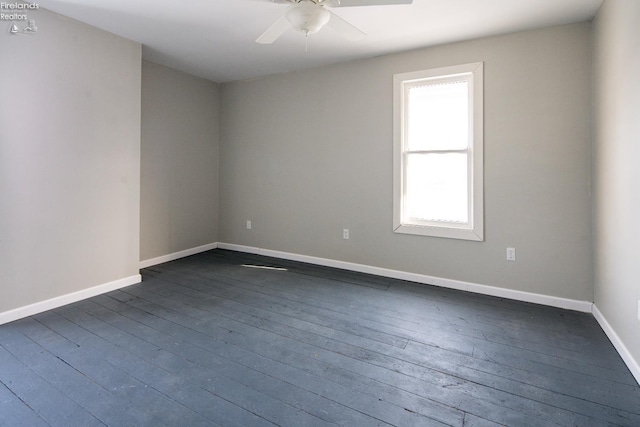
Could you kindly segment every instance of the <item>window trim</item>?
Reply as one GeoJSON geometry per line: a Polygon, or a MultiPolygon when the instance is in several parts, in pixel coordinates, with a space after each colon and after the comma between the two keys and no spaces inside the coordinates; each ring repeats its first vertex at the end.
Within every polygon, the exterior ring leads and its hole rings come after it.
{"type": "Polygon", "coordinates": [[[472,63],[412,72],[395,74],[393,78],[393,231],[398,233],[478,241],[484,241],[483,148],[483,62],[472,63]],[[405,159],[407,150],[405,150],[406,108],[405,89],[419,82],[442,81],[461,75],[469,76],[470,110],[470,129],[471,141],[468,151],[468,176],[470,192],[469,221],[468,225],[441,221],[408,221],[403,219],[403,213],[405,197],[405,159]]]}

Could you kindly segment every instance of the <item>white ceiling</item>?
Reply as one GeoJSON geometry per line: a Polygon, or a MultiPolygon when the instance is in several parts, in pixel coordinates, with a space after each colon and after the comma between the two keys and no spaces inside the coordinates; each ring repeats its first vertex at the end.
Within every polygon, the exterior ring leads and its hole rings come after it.
{"type": "Polygon", "coordinates": [[[328,26],[308,38],[308,52],[305,52],[305,36],[290,29],[272,45],[255,44],[255,39],[284,13],[288,6],[264,0],[40,0],[38,4],[45,8],[141,43],[145,59],[218,82],[225,82],[314,67],[439,44],[524,30],[589,20],[595,15],[603,0],[416,0],[410,5],[332,8],[333,12],[368,34],[363,41],[349,42],[328,26]]]}

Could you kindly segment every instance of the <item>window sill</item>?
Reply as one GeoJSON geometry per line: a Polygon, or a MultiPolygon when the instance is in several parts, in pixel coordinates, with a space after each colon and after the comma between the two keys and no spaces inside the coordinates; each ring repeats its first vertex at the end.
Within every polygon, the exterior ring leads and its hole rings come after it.
{"type": "Polygon", "coordinates": [[[478,241],[484,241],[484,237],[482,233],[477,230],[465,228],[458,228],[442,226],[429,226],[406,224],[401,224],[394,227],[394,233],[428,236],[433,237],[459,239],[463,240],[478,241]]]}

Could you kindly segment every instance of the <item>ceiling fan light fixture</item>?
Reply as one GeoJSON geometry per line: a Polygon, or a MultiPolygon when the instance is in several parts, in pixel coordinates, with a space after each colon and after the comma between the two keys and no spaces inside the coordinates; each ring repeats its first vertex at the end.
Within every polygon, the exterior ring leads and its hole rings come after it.
{"type": "Polygon", "coordinates": [[[286,13],[286,17],[295,30],[302,32],[306,35],[318,32],[329,20],[331,16],[331,13],[323,7],[307,0],[303,0],[291,7],[286,13]]]}

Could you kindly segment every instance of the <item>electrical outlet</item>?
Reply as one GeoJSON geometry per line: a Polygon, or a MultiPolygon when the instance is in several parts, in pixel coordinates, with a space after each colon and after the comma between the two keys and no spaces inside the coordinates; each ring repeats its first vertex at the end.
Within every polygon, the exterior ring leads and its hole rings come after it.
{"type": "Polygon", "coordinates": [[[343,239],[348,240],[349,238],[349,229],[343,229],[343,239]]]}
{"type": "Polygon", "coordinates": [[[246,223],[246,229],[251,230],[252,228],[252,222],[249,220],[247,220],[246,223]]]}
{"type": "Polygon", "coordinates": [[[506,259],[509,261],[515,261],[516,259],[516,252],[515,248],[507,248],[506,251],[506,259]]]}

